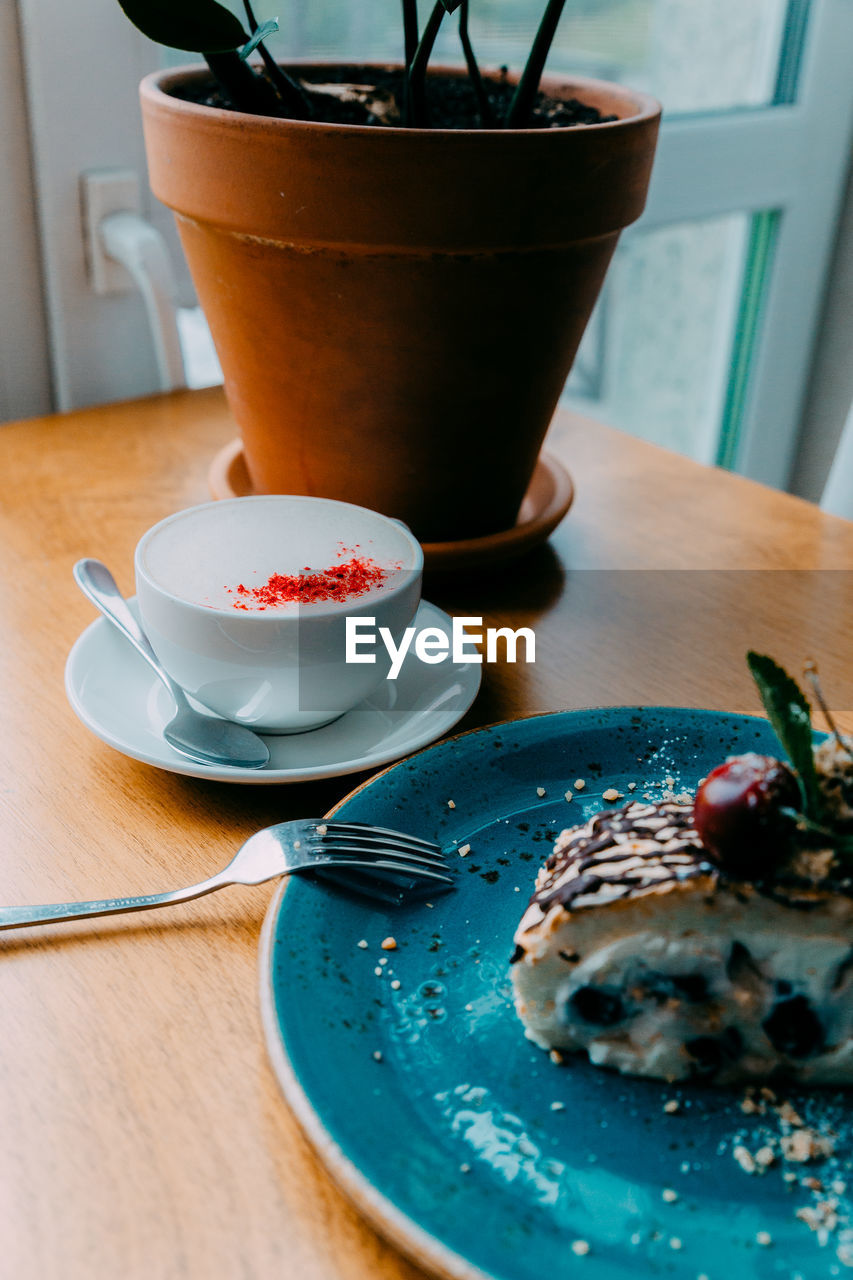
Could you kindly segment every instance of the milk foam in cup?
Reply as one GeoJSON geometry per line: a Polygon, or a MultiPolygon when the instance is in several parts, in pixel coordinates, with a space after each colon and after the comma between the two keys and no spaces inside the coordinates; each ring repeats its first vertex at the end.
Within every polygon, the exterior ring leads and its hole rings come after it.
{"type": "Polygon", "coordinates": [[[346,618],[373,617],[376,628],[388,627],[397,645],[419,607],[423,558],[420,544],[402,523],[353,504],[304,496],[269,495],[212,502],[178,512],[152,527],[139,541],[135,557],[137,595],[142,624],[164,668],[193,698],[223,717],[262,732],[281,733],[305,731],[329,723],[367,698],[386,678],[391,664],[385,645],[376,646],[376,663],[346,663],[346,618]]]}

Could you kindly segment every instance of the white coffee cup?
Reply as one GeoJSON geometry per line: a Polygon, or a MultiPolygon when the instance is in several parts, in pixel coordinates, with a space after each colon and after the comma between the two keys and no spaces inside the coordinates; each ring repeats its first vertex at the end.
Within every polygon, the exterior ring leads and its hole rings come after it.
{"type": "Polygon", "coordinates": [[[137,595],[142,624],[163,667],[192,697],[219,715],[262,732],[301,732],[329,723],[365,700],[387,676],[391,664],[384,644],[376,647],[376,663],[346,663],[346,618],[374,617],[376,629],[387,626],[397,644],[416,613],[420,598],[423,556],[420,544],[403,524],[370,510],[334,500],[303,496],[269,495],[212,502],[179,511],[149,529],[137,545],[135,559],[137,595]],[[384,569],[384,581],[348,598],[264,605],[255,595],[273,575],[317,574],[357,556],[384,569]]]}

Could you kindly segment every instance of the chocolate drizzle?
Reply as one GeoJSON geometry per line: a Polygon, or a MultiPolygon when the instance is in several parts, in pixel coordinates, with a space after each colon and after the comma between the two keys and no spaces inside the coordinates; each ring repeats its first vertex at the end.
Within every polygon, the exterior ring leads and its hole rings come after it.
{"type": "Polygon", "coordinates": [[[543,913],[556,904],[570,911],[583,898],[583,905],[594,905],[660,886],[668,882],[678,882],[714,873],[692,823],[692,805],[674,802],[650,803],[631,801],[622,808],[602,811],[585,824],[562,833],[540,876],[531,904],[538,906],[543,913]]]}
{"type": "Polygon", "coordinates": [[[724,887],[746,904],[755,893],[797,910],[818,909],[832,894],[853,897],[853,882],[849,879],[840,880],[831,873],[832,851],[801,853],[769,880],[747,881],[713,865],[693,825],[693,804],[674,801],[651,803],[631,801],[621,808],[601,811],[584,824],[562,832],[537,879],[536,888],[519,927],[522,935],[537,927],[553,907],[569,911],[599,907],[704,877],[711,879],[713,890],[724,887]]]}

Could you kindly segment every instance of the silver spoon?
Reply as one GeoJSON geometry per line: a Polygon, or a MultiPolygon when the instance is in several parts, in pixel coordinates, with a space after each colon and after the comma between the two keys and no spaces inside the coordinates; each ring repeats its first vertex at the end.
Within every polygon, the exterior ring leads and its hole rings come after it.
{"type": "Polygon", "coordinates": [[[266,745],[258,735],[248,728],[223,719],[205,715],[193,709],[182,690],[161,666],[147,637],[128,606],[108,568],[97,559],[85,558],[76,563],[73,570],[75,580],[83,592],[136,649],[166,686],[176,704],[176,714],[163,730],[164,739],[176,750],[194,760],[233,767],[260,768],[269,762],[270,754],[266,745]]]}

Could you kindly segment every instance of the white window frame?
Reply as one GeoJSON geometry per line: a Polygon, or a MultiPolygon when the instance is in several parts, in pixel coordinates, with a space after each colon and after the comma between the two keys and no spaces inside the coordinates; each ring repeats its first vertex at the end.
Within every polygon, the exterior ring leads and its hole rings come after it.
{"type": "Polygon", "coordinates": [[[662,131],[647,208],[634,233],[680,221],[739,212],[777,214],[778,221],[764,295],[761,301],[762,322],[757,334],[734,452],[726,461],[736,470],[778,488],[786,487],[793,465],[824,292],[846,180],[853,126],[853,5],[847,0],[813,0],[794,103],[704,116],[684,116],[668,121],[662,131]]]}
{"type": "Polygon", "coordinates": [[[36,225],[36,205],[30,161],[28,118],[23,108],[24,82],[17,15],[14,5],[0,5],[0,120],[4,121],[0,141],[0,301],[0,421],[49,411],[53,404],[48,353],[46,314],[42,298],[39,238],[36,225]]]}

